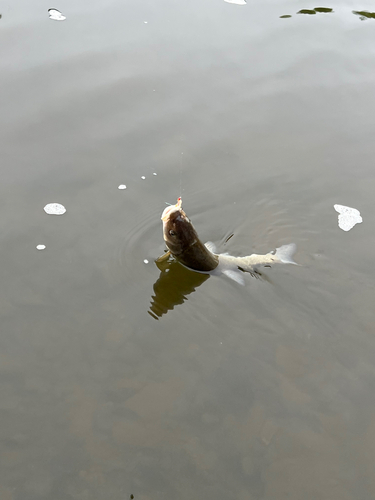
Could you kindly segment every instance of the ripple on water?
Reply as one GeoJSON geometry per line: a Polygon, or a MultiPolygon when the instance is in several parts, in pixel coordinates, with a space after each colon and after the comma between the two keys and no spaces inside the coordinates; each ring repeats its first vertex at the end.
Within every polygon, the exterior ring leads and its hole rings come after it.
{"type": "Polygon", "coordinates": [[[158,257],[158,252],[162,253],[163,246],[162,229],[160,218],[162,210],[155,207],[153,202],[147,202],[147,199],[142,202],[142,206],[137,208],[132,218],[128,222],[125,236],[122,240],[118,240],[119,243],[115,249],[113,257],[114,261],[114,268],[120,267],[128,277],[133,276],[140,270],[140,266],[144,266],[158,257]]]}

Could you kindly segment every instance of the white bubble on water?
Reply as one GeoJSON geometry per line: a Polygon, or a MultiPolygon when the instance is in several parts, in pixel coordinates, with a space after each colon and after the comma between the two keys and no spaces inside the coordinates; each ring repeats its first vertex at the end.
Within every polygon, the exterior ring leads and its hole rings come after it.
{"type": "Polygon", "coordinates": [[[50,9],[48,10],[50,19],[58,21],[62,21],[66,19],[66,18],[61,12],[56,9],[50,9]]]}
{"type": "Polygon", "coordinates": [[[246,5],[246,1],[244,0],[223,0],[227,3],[239,5],[246,5]]]}
{"type": "Polygon", "coordinates": [[[45,212],[50,215],[62,215],[66,212],[66,208],[62,205],[58,203],[50,203],[45,206],[44,209],[45,212]]]}
{"type": "Polygon", "coordinates": [[[118,187],[119,190],[123,190],[127,188],[126,185],[122,184],[121,183],[118,187]]]}
{"type": "Polygon", "coordinates": [[[145,258],[143,262],[146,264],[147,264],[150,262],[146,259],[145,258]]]}
{"type": "Polygon", "coordinates": [[[155,176],[157,176],[157,173],[155,172],[152,174],[155,176]]]}
{"type": "Polygon", "coordinates": [[[44,250],[46,247],[46,245],[42,244],[38,244],[36,247],[37,250],[44,250]]]}
{"type": "Polygon", "coordinates": [[[144,180],[145,180],[146,177],[145,176],[141,176],[141,179],[144,180]]]}
{"type": "Polygon", "coordinates": [[[363,220],[360,213],[357,209],[337,204],[335,204],[334,209],[339,213],[338,220],[338,224],[341,229],[345,231],[348,231],[354,227],[358,223],[362,223],[363,220]]]}

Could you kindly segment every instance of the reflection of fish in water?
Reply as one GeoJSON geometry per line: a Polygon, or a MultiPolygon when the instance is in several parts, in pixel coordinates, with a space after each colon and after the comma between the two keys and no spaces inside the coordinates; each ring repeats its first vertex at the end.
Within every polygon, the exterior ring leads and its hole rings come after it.
{"type": "Polygon", "coordinates": [[[187,299],[188,295],[192,293],[210,277],[208,274],[196,273],[180,265],[175,261],[169,262],[165,260],[156,263],[161,272],[159,277],[153,286],[154,292],[151,303],[150,309],[148,312],[153,318],[157,319],[161,317],[176,306],[183,303],[187,299]]]}
{"type": "Polygon", "coordinates": [[[247,272],[254,276],[260,274],[259,268],[264,267],[270,267],[275,263],[281,263],[296,264],[292,258],[296,248],[295,244],[288,244],[277,248],[275,252],[271,252],[264,255],[253,254],[245,257],[235,257],[228,254],[216,254],[212,243],[202,244],[191,222],[183,210],[181,198],[178,198],[176,205],[167,207],[163,212],[161,218],[163,222],[163,236],[169,251],[157,260],[164,259],[171,255],[182,264],[188,268],[202,273],[211,274],[224,274],[239,283],[244,284],[242,272],[247,272]]]}

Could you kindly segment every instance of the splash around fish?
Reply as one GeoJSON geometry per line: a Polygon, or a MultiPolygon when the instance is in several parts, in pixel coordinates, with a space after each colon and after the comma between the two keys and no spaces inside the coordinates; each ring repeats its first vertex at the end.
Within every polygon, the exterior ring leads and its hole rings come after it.
{"type": "Polygon", "coordinates": [[[284,245],[264,255],[253,254],[242,257],[235,257],[228,254],[218,254],[213,243],[209,242],[205,244],[201,242],[192,223],[182,208],[182,200],[179,196],[176,204],[166,207],[161,216],[163,224],[163,235],[168,251],[162,256],[158,258],[157,263],[166,260],[171,256],[176,260],[189,269],[197,272],[216,275],[223,274],[244,286],[244,273],[248,273],[254,276],[260,275],[261,268],[270,267],[274,264],[297,264],[292,258],[297,248],[294,243],[284,245]]]}

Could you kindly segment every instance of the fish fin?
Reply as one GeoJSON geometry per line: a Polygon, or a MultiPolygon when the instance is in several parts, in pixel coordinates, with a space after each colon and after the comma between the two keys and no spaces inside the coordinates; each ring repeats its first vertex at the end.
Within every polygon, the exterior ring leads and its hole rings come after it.
{"type": "Polygon", "coordinates": [[[205,247],[211,252],[215,254],[217,253],[217,249],[215,244],[213,242],[209,241],[205,243],[205,247]]]}
{"type": "Polygon", "coordinates": [[[228,270],[224,270],[223,273],[225,275],[229,278],[233,280],[242,285],[245,285],[245,281],[243,275],[243,273],[229,269],[228,270]]]}
{"type": "Polygon", "coordinates": [[[281,262],[287,264],[291,264],[298,265],[293,259],[293,254],[294,254],[296,250],[296,246],[295,242],[290,244],[282,245],[281,247],[277,248],[276,247],[275,257],[281,262]]]}
{"type": "Polygon", "coordinates": [[[169,250],[167,251],[162,255],[155,260],[156,263],[160,263],[165,261],[170,257],[171,253],[169,250]]]}

